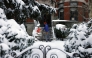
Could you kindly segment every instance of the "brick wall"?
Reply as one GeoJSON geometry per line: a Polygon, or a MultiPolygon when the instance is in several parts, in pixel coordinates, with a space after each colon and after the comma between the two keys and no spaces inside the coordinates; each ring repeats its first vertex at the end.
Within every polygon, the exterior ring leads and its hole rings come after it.
{"type": "MultiPolygon", "coordinates": [[[[65,7],[64,10],[64,20],[70,20],[70,7],[65,7]]],[[[65,6],[69,6],[71,4],[69,2],[65,2],[64,5],[65,6]]]]}
{"type": "MultiPolygon", "coordinates": [[[[83,14],[84,16],[83,12],[83,8],[82,7],[78,7],[78,21],[82,22],[83,20],[83,14]]],[[[82,2],[78,2],[78,5],[81,6],[84,4],[82,2]]]]}
{"type": "Polygon", "coordinates": [[[28,23],[33,23],[34,22],[33,19],[29,18],[27,18],[26,21],[28,23]]]}

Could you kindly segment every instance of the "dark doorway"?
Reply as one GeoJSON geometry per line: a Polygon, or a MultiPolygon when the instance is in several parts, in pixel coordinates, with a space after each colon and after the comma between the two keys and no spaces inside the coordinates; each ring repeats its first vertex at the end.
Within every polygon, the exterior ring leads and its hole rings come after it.
{"type": "Polygon", "coordinates": [[[47,14],[49,13],[42,15],[42,20],[40,20],[41,27],[43,27],[44,25],[45,20],[50,28],[51,26],[51,14],[47,14]]]}

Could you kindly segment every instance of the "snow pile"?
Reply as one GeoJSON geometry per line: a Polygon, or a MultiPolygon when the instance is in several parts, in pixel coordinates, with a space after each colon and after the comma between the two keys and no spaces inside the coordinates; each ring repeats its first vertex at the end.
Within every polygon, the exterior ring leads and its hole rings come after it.
{"type": "Polygon", "coordinates": [[[62,31],[64,31],[66,28],[66,26],[62,24],[56,24],[56,29],[60,30],[59,29],[62,31]]]}
{"type": "Polygon", "coordinates": [[[89,57],[90,58],[92,54],[92,49],[91,51],[92,47],[92,18],[91,20],[85,23],[84,21],[83,23],[76,25],[78,24],[74,24],[72,28],[70,29],[70,33],[68,37],[67,36],[68,39],[65,44],[65,50],[70,53],[77,52],[80,56],[78,57],[83,58],[88,58],[89,57]]]}
{"type": "Polygon", "coordinates": [[[0,55],[2,51],[2,53],[5,53],[1,55],[0,56],[1,58],[1,56],[5,58],[5,56],[9,54],[9,56],[15,57],[16,56],[12,56],[11,53],[15,52],[13,51],[17,52],[21,52],[21,51],[29,46],[30,46],[34,43],[35,39],[34,37],[28,35],[26,31],[25,27],[22,23],[21,25],[17,24],[17,23],[14,19],[10,19],[8,20],[3,18],[6,18],[5,13],[4,15],[3,9],[0,8],[1,11],[0,12],[1,17],[0,20],[0,49],[1,47],[0,51],[0,55]],[[9,53],[10,51],[10,55],[9,53]]]}

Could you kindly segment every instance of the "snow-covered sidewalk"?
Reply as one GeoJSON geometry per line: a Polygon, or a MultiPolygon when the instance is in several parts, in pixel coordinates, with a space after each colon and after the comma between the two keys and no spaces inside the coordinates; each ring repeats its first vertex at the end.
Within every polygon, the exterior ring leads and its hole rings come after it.
{"type": "Polygon", "coordinates": [[[63,46],[65,42],[66,41],[53,41],[49,42],[41,41],[37,41],[31,46],[34,47],[39,47],[40,45],[44,45],[44,47],[48,46],[48,45],[52,47],[50,48],[56,48],[64,50],[64,46],[63,46]]]}

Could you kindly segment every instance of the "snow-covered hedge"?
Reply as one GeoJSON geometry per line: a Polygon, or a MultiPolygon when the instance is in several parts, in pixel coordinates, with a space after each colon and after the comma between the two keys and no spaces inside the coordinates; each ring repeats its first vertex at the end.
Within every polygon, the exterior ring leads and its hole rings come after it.
{"type": "Polygon", "coordinates": [[[64,46],[65,46],[65,50],[70,53],[77,52],[78,53],[80,58],[91,58],[92,56],[91,57],[92,53],[92,19],[89,20],[91,21],[80,23],[82,24],[74,24],[70,30],[70,33],[68,37],[67,36],[68,40],[66,42],[64,46]]]}
{"type": "Polygon", "coordinates": [[[56,24],[55,28],[54,29],[55,35],[57,39],[62,40],[67,37],[68,33],[68,30],[65,25],[61,24],[56,24]]]}

